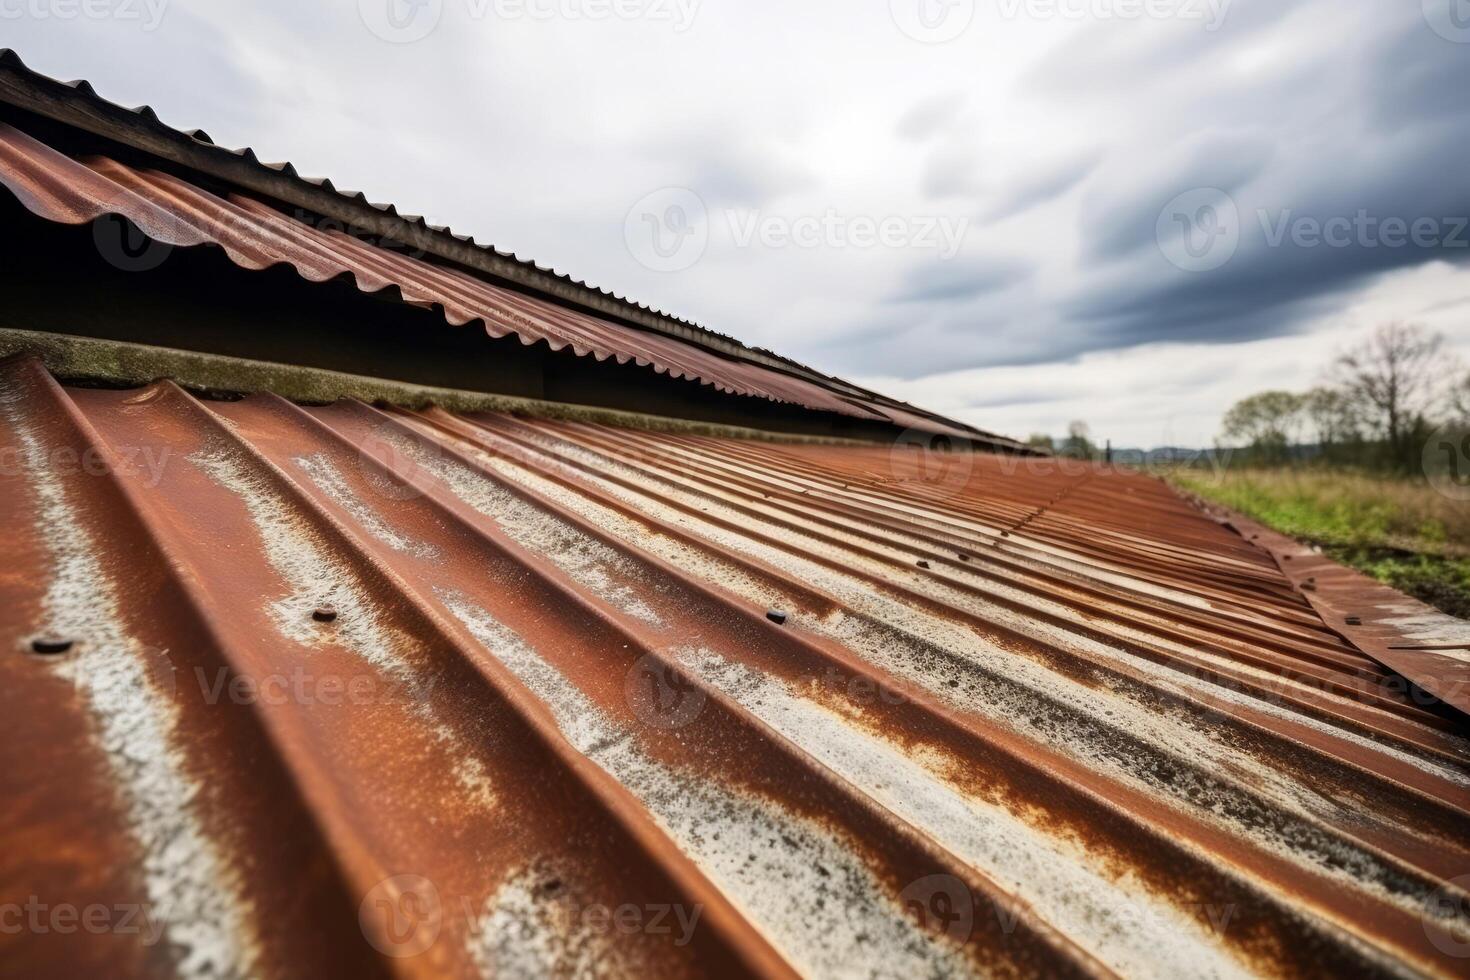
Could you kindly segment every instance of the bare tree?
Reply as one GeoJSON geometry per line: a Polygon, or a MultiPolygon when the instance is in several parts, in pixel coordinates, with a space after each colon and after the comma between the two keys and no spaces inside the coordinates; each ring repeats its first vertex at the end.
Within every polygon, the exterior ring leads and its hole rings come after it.
{"type": "Polygon", "coordinates": [[[1366,420],[1386,439],[1394,463],[1402,468],[1412,465],[1414,441],[1425,426],[1425,413],[1430,405],[1444,365],[1439,359],[1444,338],[1417,325],[1394,322],[1379,327],[1367,342],[1338,358],[1333,373],[1345,391],[1362,409],[1366,420]]]}
{"type": "Polygon", "coordinates": [[[1355,441],[1359,436],[1361,424],[1353,398],[1342,389],[1320,386],[1308,392],[1304,398],[1304,407],[1315,431],[1318,444],[1325,449],[1347,442],[1355,441]]]}

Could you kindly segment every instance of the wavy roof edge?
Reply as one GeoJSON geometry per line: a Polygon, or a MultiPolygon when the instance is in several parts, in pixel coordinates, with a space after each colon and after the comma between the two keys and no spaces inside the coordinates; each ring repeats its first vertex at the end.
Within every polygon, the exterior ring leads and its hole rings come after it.
{"type": "Polygon", "coordinates": [[[339,190],[329,178],[304,178],[291,162],[264,163],[250,146],[236,149],[220,146],[203,129],[183,130],[165,124],[151,106],[126,107],[102,98],[88,80],[63,81],[31,69],[12,48],[0,48],[0,101],[9,104],[277,200],[346,221],[421,248],[440,259],[455,262],[545,296],[617,318],[631,325],[703,347],[712,351],[809,380],[841,392],[897,407],[983,435],[993,435],[970,425],[875,392],[764,349],[748,346],[736,339],[500,249],[454,232],[449,225],[431,225],[421,216],[401,213],[395,205],[373,203],[364,192],[339,190]]]}

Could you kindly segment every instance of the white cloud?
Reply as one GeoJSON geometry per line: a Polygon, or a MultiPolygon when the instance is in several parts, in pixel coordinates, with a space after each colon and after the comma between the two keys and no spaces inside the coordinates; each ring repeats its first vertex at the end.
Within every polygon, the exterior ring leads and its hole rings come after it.
{"type": "Polygon", "coordinates": [[[1470,284],[1463,272],[1441,262],[1392,275],[1363,293],[1343,311],[1311,324],[1299,334],[1229,345],[1153,344],[1124,350],[1089,354],[1067,361],[960,371],[910,380],[879,376],[855,379],[862,384],[985,428],[1022,438],[1037,432],[1062,437],[1072,419],[1087,421],[1097,441],[1111,440],[1115,447],[1209,446],[1217,436],[1220,416],[1238,399],[1268,389],[1305,390],[1319,383],[1334,356],[1366,338],[1376,325],[1401,317],[1443,333],[1448,341],[1443,364],[1446,375],[1470,365],[1470,284]]]}

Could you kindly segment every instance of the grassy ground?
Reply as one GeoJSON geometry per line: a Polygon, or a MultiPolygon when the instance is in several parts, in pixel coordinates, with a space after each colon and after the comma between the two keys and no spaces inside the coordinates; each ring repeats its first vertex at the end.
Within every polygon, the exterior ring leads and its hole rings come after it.
{"type": "Polygon", "coordinates": [[[1177,487],[1231,508],[1298,539],[1321,547],[1330,556],[1451,614],[1470,620],[1470,505],[1446,498],[1422,482],[1340,471],[1281,469],[1243,469],[1219,471],[1192,469],[1165,474],[1177,487]]]}

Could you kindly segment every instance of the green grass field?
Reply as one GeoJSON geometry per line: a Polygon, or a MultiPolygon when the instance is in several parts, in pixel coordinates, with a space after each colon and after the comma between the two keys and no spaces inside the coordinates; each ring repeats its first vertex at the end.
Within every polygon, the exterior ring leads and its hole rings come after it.
{"type": "Polygon", "coordinates": [[[1300,540],[1321,547],[1328,555],[1453,615],[1470,619],[1470,506],[1443,496],[1422,482],[1345,471],[1281,469],[1239,469],[1235,470],[1177,469],[1164,474],[1176,487],[1233,509],[1300,540]]]}

